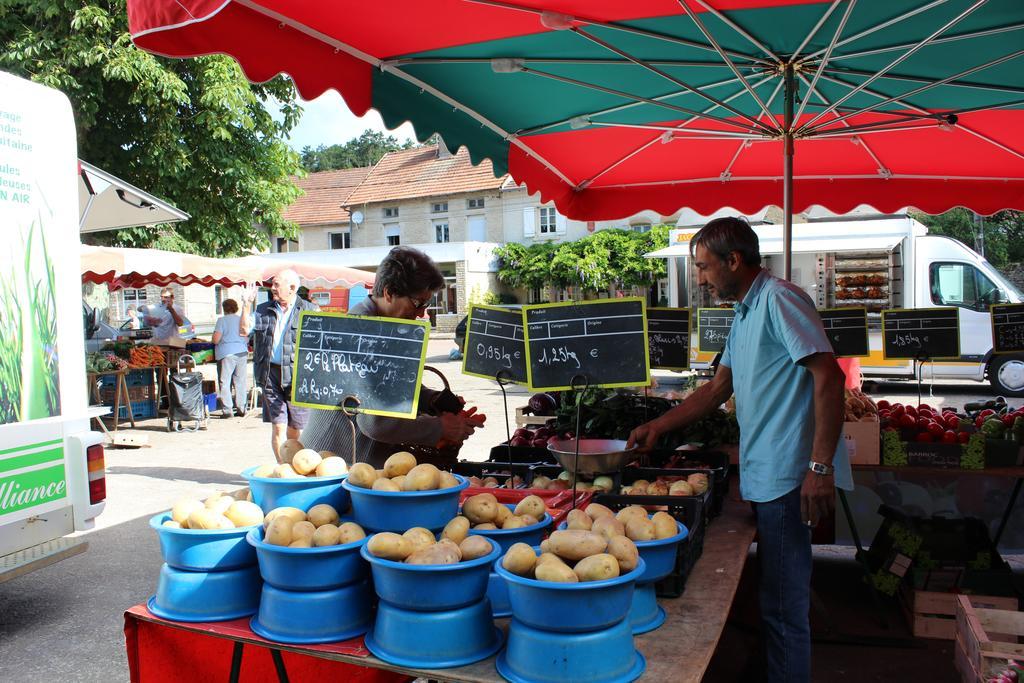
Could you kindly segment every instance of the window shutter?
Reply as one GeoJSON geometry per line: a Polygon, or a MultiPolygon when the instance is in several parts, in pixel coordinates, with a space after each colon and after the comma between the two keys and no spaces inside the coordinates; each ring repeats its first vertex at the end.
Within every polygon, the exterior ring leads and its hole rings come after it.
{"type": "Polygon", "coordinates": [[[566,232],[567,224],[567,220],[565,216],[560,213],[556,211],[556,234],[564,235],[566,232]]]}
{"type": "Polygon", "coordinates": [[[535,234],[535,208],[531,206],[523,209],[523,237],[533,237],[535,234]]]}

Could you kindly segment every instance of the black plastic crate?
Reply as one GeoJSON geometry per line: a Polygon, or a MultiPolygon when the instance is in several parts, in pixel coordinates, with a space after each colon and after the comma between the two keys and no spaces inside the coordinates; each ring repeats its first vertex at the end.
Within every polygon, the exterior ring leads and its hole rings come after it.
{"type": "Polygon", "coordinates": [[[474,476],[481,478],[494,477],[504,488],[510,474],[510,468],[512,474],[522,479],[522,484],[515,488],[527,488],[533,478],[531,463],[514,463],[510,466],[509,462],[481,462],[459,461],[451,465],[451,472],[467,477],[474,476]]]}
{"type": "Polygon", "coordinates": [[[705,505],[708,500],[707,496],[639,496],[608,494],[599,493],[595,495],[592,502],[601,504],[616,511],[632,505],[640,505],[651,511],[665,511],[687,528],[687,538],[678,545],[675,567],[666,578],[656,584],[656,592],[659,598],[677,598],[683,593],[687,579],[694,565],[702,554],[704,541],[706,522],[705,505]]]}
{"type": "Polygon", "coordinates": [[[644,464],[648,467],[694,469],[711,469],[714,473],[714,492],[712,516],[718,516],[721,512],[722,506],[730,491],[730,466],[728,454],[720,451],[706,450],[653,450],[644,457],[644,464]]]}
{"type": "Polygon", "coordinates": [[[692,496],[655,496],[647,495],[639,496],[633,495],[623,496],[628,499],[645,499],[653,502],[639,503],[646,506],[651,505],[663,505],[680,498],[693,498],[701,501],[701,512],[706,525],[716,515],[714,511],[716,494],[713,484],[711,471],[706,469],[679,469],[627,467],[622,472],[617,484],[627,486],[641,479],[653,481],[660,477],[671,477],[686,478],[689,474],[700,473],[709,474],[709,489],[703,493],[692,496]]]}
{"type": "Polygon", "coordinates": [[[515,463],[542,463],[557,464],[555,460],[546,447],[509,447],[503,443],[491,448],[488,459],[491,462],[503,462],[508,463],[510,459],[510,450],[511,452],[511,460],[515,463]]]}

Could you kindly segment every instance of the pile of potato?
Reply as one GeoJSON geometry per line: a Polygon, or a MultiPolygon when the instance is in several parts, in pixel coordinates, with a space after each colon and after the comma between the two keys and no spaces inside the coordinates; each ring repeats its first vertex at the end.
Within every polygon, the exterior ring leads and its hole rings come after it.
{"type": "Polygon", "coordinates": [[[489,493],[481,493],[470,497],[463,503],[461,515],[454,520],[464,519],[468,526],[476,530],[505,530],[528,527],[538,524],[546,512],[546,507],[542,499],[535,495],[528,496],[519,502],[514,510],[510,510],[506,505],[499,503],[494,495],[489,493]]]}
{"type": "Polygon", "coordinates": [[[418,565],[447,565],[476,559],[488,555],[493,549],[492,542],[483,536],[469,535],[469,523],[466,518],[459,516],[451,520],[445,527],[439,540],[435,539],[433,533],[423,527],[414,527],[401,534],[389,532],[378,533],[372,536],[367,543],[368,552],[378,558],[418,565]]]}
{"type": "Polygon", "coordinates": [[[269,544],[294,548],[304,548],[342,545],[358,541],[366,537],[365,531],[359,525],[352,522],[340,523],[339,513],[331,505],[325,504],[313,505],[306,513],[295,507],[280,507],[270,511],[264,521],[264,541],[269,544]]]}
{"type": "MultiPolygon", "coordinates": [[[[467,477],[470,487],[485,488],[508,488],[507,484],[500,483],[497,478],[493,476],[480,477],[474,476],[467,477]]],[[[518,488],[523,485],[523,481],[522,477],[516,475],[512,477],[512,488],[518,488]]]]}
{"type": "Polygon", "coordinates": [[[575,583],[615,578],[636,568],[638,564],[639,552],[635,542],[667,538],[677,533],[676,521],[669,515],[661,511],[649,519],[646,510],[639,506],[630,506],[617,513],[602,505],[593,503],[584,511],[575,509],[568,514],[567,529],[555,531],[541,545],[541,555],[537,555],[532,547],[524,543],[517,543],[510,547],[502,559],[502,567],[517,575],[542,581],[575,583]]]}
{"type": "MultiPolygon", "coordinates": [[[[573,487],[573,474],[564,469],[555,479],[542,475],[535,476],[529,488],[547,490],[567,490],[573,487]]],[[[581,480],[576,480],[576,491],[602,491],[608,493],[615,487],[612,477],[602,475],[589,482],[581,480]]]]}
{"type": "Polygon", "coordinates": [[[298,439],[289,439],[283,443],[279,451],[284,463],[277,465],[266,464],[260,466],[253,472],[253,476],[264,478],[288,478],[336,476],[344,474],[348,471],[347,465],[343,459],[330,451],[318,452],[312,449],[305,448],[298,439]]]}
{"type": "Polygon", "coordinates": [[[198,530],[241,528],[261,524],[265,518],[259,506],[249,500],[239,500],[226,493],[218,492],[208,497],[205,501],[191,498],[179,499],[170,510],[172,519],[164,521],[162,526],[174,528],[198,530]]]}
{"type": "Polygon", "coordinates": [[[348,472],[348,482],[354,486],[380,491],[400,492],[405,491],[424,491],[451,488],[458,486],[460,482],[452,473],[442,471],[432,464],[417,464],[415,456],[407,452],[397,452],[387,458],[382,469],[377,470],[367,463],[355,463],[348,472]]]}
{"type": "Polygon", "coordinates": [[[620,494],[624,495],[689,496],[702,494],[707,491],[709,484],[708,476],[703,473],[693,473],[684,478],[673,478],[659,477],[653,483],[642,479],[620,489],[620,494]]]}

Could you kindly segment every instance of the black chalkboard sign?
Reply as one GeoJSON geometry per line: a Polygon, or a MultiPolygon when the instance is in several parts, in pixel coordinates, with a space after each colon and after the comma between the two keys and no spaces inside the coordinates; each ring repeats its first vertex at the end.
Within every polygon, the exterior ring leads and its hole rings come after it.
{"type": "Polygon", "coordinates": [[[684,370],[689,367],[690,345],[690,309],[680,308],[647,308],[647,320],[650,364],[652,369],[684,370]]]}
{"type": "Polygon", "coordinates": [[[735,310],[731,308],[699,308],[698,313],[698,347],[700,352],[707,353],[715,353],[723,351],[735,316],[735,310]]]}
{"type": "Polygon", "coordinates": [[[819,310],[825,332],[830,342],[836,357],[867,357],[869,353],[867,317],[867,309],[863,307],[846,307],[819,310]]]}
{"type": "Polygon", "coordinates": [[[644,301],[640,298],[622,298],[524,307],[526,330],[528,384],[533,391],[571,389],[573,376],[584,375],[592,387],[618,387],[648,385],[650,380],[648,347],[644,301]]]}
{"type": "Polygon", "coordinates": [[[346,397],[358,398],[360,412],[397,417],[415,417],[426,353],[429,322],[306,311],[300,317],[292,390],[292,402],[305,407],[339,409],[346,397]]]}
{"type": "Polygon", "coordinates": [[[1024,351],[1024,304],[997,304],[991,306],[993,353],[1007,353],[1024,351]]]}
{"type": "Polygon", "coordinates": [[[465,336],[462,372],[466,374],[494,380],[500,371],[506,371],[513,382],[525,384],[527,380],[523,314],[521,310],[472,305],[469,310],[465,336]]]}
{"type": "Polygon", "coordinates": [[[956,308],[924,308],[920,309],[888,309],[882,311],[883,355],[885,359],[914,359],[926,361],[949,359],[956,359],[960,358],[958,312],[956,308]]]}

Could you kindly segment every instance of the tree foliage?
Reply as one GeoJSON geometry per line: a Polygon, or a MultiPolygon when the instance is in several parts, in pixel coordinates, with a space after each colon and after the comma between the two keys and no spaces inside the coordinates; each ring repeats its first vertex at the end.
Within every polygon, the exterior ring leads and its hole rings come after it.
{"type": "Polygon", "coordinates": [[[1024,212],[1005,210],[977,221],[974,213],[964,208],[957,208],[935,216],[915,212],[914,217],[928,227],[930,233],[952,237],[962,242],[972,249],[976,249],[976,237],[981,232],[984,236],[984,255],[995,267],[1004,267],[1011,263],[1019,263],[1024,261],[1024,212]]]}
{"type": "Polygon", "coordinates": [[[294,237],[298,227],[283,220],[280,211],[300,194],[289,177],[301,172],[298,156],[282,141],[301,116],[292,82],[281,76],[258,86],[249,83],[235,61],[222,55],[183,60],[161,59],[137,49],[129,39],[125,0],[1,0],[0,5],[0,68],[63,91],[72,101],[78,133],[79,156],[190,213],[192,219],[161,231],[139,228],[97,234],[97,241],[130,246],[148,246],[159,240],[213,256],[234,255],[266,244],[266,235],[255,223],[261,223],[273,234],[294,237]],[[267,107],[278,108],[277,121],[267,107]]]}
{"type": "Polygon", "coordinates": [[[495,253],[499,259],[498,279],[510,287],[532,289],[549,285],[568,288],[580,288],[580,292],[599,292],[613,288],[644,287],[652,285],[667,272],[664,259],[648,259],[643,255],[668,245],[668,226],[657,226],[645,233],[614,229],[602,230],[576,241],[560,243],[540,242],[527,246],[513,242],[498,248],[495,253]]]}
{"type": "Polygon", "coordinates": [[[301,153],[301,162],[304,169],[309,172],[314,172],[370,166],[374,165],[388,152],[410,148],[415,145],[409,138],[400,143],[395,136],[370,129],[366,129],[362,134],[346,143],[327,146],[320,145],[315,148],[308,146],[304,147],[301,153]]]}

